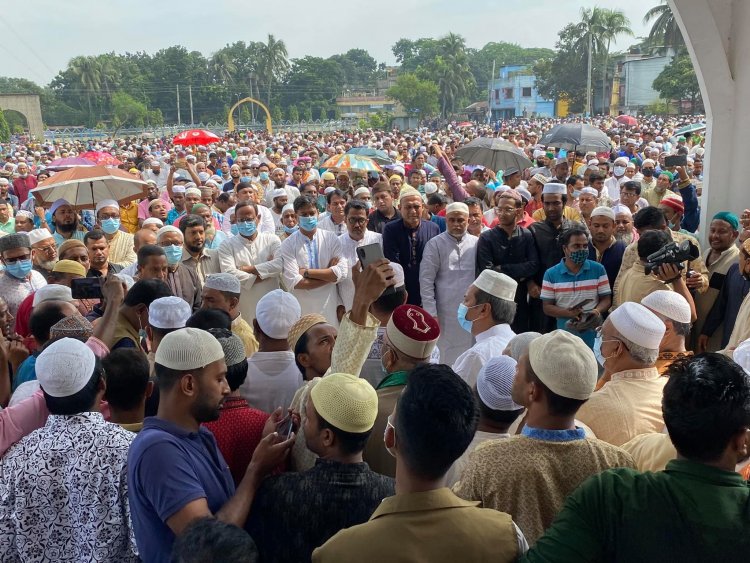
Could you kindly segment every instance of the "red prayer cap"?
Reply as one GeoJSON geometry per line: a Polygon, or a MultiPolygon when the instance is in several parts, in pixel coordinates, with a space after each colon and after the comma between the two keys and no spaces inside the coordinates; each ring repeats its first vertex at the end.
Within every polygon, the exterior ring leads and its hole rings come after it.
{"type": "Polygon", "coordinates": [[[401,305],[394,310],[386,328],[386,334],[390,342],[397,350],[414,358],[421,359],[428,358],[434,349],[440,334],[440,329],[437,320],[420,307],[413,305],[401,305]]]}
{"type": "Polygon", "coordinates": [[[671,196],[662,199],[660,203],[666,206],[671,208],[679,213],[684,213],[684,205],[682,200],[671,196]]]}

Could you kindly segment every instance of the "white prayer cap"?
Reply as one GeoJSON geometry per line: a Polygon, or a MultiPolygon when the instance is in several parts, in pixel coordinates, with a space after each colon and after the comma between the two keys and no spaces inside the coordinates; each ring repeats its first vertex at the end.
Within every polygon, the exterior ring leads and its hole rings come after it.
{"type": "Polygon", "coordinates": [[[642,167],[649,166],[655,166],[655,161],[651,159],[645,159],[642,163],[642,167]]]}
{"type": "Polygon", "coordinates": [[[552,182],[548,182],[543,186],[542,194],[556,194],[567,195],[567,188],[565,184],[558,183],[552,182]]]}
{"type": "Polygon", "coordinates": [[[199,191],[201,190],[196,187],[190,187],[185,190],[185,195],[191,195],[201,197],[201,192],[199,191]]]}
{"type": "Polygon", "coordinates": [[[746,373],[750,374],[750,338],[738,344],[732,353],[732,359],[745,370],[746,373]]]}
{"type": "Polygon", "coordinates": [[[536,159],[542,157],[546,155],[545,151],[537,149],[533,151],[533,158],[536,159]]]}
{"type": "Polygon", "coordinates": [[[663,322],[652,312],[641,304],[633,302],[625,302],[609,315],[609,319],[614,327],[623,337],[636,344],[650,350],[658,350],[666,328],[663,322]]]}
{"type": "Polygon", "coordinates": [[[292,203],[287,203],[282,209],[282,215],[286,213],[288,211],[294,211],[294,207],[292,203]]]}
{"type": "Polygon", "coordinates": [[[9,180],[7,178],[0,178],[0,186],[10,185],[8,184],[10,183],[9,180]]]}
{"type": "Polygon", "coordinates": [[[535,181],[543,185],[545,185],[548,181],[549,183],[549,178],[540,173],[538,173],[533,175],[530,179],[535,181]]]}
{"type": "Polygon", "coordinates": [[[641,304],[653,311],[673,321],[685,324],[691,323],[691,311],[690,306],[683,296],[671,290],[659,290],[651,293],[642,299],[641,304]]]}
{"type": "Polygon", "coordinates": [[[528,349],[529,361],[535,375],[554,393],[563,397],[579,400],[587,400],[595,389],[598,372],[597,361],[592,351],[581,338],[563,330],[556,330],[550,333],[540,336],[531,342],[528,349]]]}
{"type": "Polygon", "coordinates": [[[238,364],[247,359],[244,344],[240,338],[227,329],[215,328],[207,331],[218,340],[224,352],[225,361],[228,367],[238,364]]]}
{"type": "Polygon", "coordinates": [[[618,204],[614,206],[613,205],[612,209],[616,215],[622,213],[628,216],[632,217],[632,213],[628,207],[624,205],[620,204],[618,204]]]}
{"type": "Polygon", "coordinates": [[[406,186],[400,190],[399,195],[399,200],[403,200],[404,198],[411,197],[418,197],[421,199],[421,195],[419,191],[410,186],[406,186]]]}
{"type": "Polygon", "coordinates": [[[20,210],[16,212],[16,217],[20,217],[18,216],[25,217],[31,219],[33,219],[34,215],[30,212],[26,210],[20,210]]]}
{"type": "Polygon", "coordinates": [[[476,387],[480,399],[490,410],[509,411],[519,410],[523,408],[512,400],[511,392],[516,371],[516,360],[508,356],[501,355],[488,360],[478,373],[476,387]]]}
{"type": "Polygon", "coordinates": [[[34,229],[28,233],[28,237],[31,245],[33,245],[44,240],[48,239],[53,238],[53,236],[48,229],[44,228],[34,229]]]}
{"type": "Polygon", "coordinates": [[[515,190],[522,198],[527,203],[532,200],[532,196],[531,194],[526,188],[520,187],[516,188],[515,189],[515,190]]]}
{"type": "Polygon", "coordinates": [[[370,195],[370,190],[366,187],[362,186],[355,190],[354,195],[355,197],[361,195],[370,195]]]}
{"type": "Polygon", "coordinates": [[[497,298],[515,302],[515,295],[517,287],[517,282],[505,274],[488,269],[484,269],[473,283],[475,287],[497,298]]]}
{"type": "Polygon", "coordinates": [[[593,158],[595,159],[590,159],[587,163],[588,166],[595,166],[598,168],[599,161],[597,160],[599,159],[593,158]]]}
{"type": "Polygon", "coordinates": [[[591,214],[592,219],[597,216],[602,216],[607,217],[614,221],[615,221],[616,217],[614,210],[612,208],[604,206],[599,206],[594,209],[591,214]]]}
{"type": "Polygon", "coordinates": [[[468,207],[465,203],[461,202],[453,202],[446,207],[446,217],[450,213],[454,213],[454,212],[463,214],[469,216],[469,211],[468,207]]]}
{"type": "Polygon", "coordinates": [[[394,272],[394,288],[399,288],[405,286],[405,277],[403,267],[399,263],[393,262],[388,262],[394,272]]]}
{"type": "Polygon", "coordinates": [[[437,192],[439,190],[438,189],[437,185],[433,182],[426,182],[424,186],[425,194],[430,195],[437,192]]]}
{"type": "Polygon", "coordinates": [[[225,272],[221,273],[214,273],[207,276],[203,285],[204,288],[213,289],[219,291],[237,294],[241,294],[241,284],[238,278],[230,273],[225,272]]]}
{"type": "Polygon", "coordinates": [[[585,187],[580,190],[580,194],[587,194],[592,195],[596,197],[600,196],[599,195],[598,191],[594,188],[590,187],[585,187]]]}
{"type": "Polygon", "coordinates": [[[507,184],[502,184],[495,189],[495,193],[503,193],[510,190],[511,189],[510,186],[506,185],[507,184]]]}
{"type": "Polygon", "coordinates": [[[158,230],[156,234],[157,236],[157,244],[163,235],[170,233],[178,233],[182,238],[183,235],[179,228],[172,225],[165,225],[158,230]]]}
{"type": "Polygon", "coordinates": [[[186,192],[186,188],[183,186],[179,185],[175,185],[174,187],[173,185],[172,192],[175,193],[180,193],[185,194],[186,192]]]}
{"type": "Polygon", "coordinates": [[[617,157],[619,158],[615,159],[614,164],[617,165],[618,163],[625,166],[629,163],[629,160],[625,157],[617,157]]]}
{"type": "Polygon", "coordinates": [[[156,186],[157,184],[154,180],[148,179],[150,180],[146,180],[146,183],[150,185],[156,186]]]}
{"type": "Polygon", "coordinates": [[[510,356],[518,362],[522,356],[528,352],[528,347],[532,341],[541,336],[541,333],[531,331],[527,332],[521,333],[515,336],[509,341],[507,346],[510,356]]]}
{"type": "Polygon", "coordinates": [[[155,355],[155,363],[177,371],[186,371],[199,369],[224,358],[223,348],[216,338],[206,331],[194,328],[182,328],[166,335],[160,343],[155,355]]]}
{"type": "Polygon", "coordinates": [[[288,195],[287,191],[283,188],[277,188],[272,191],[271,195],[272,199],[279,197],[289,196],[288,195]]]}
{"type": "Polygon", "coordinates": [[[160,228],[164,226],[163,222],[158,218],[152,217],[145,219],[142,224],[142,227],[145,227],[154,224],[158,226],[160,228]]]}
{"type": "Polygon", "coordinates": [[[401,165],[397,165],[392,168],[392,172],[401,174],[402,176],[405,175],[405,168],[401,165]]]}
{"type": "Polygon", "coordinates": [[[336,190],[337,188],[333,186],[328,186],[330,187],[325,188],[324,193],[326,196],[330,193],[336,190]]]}
{"type": "Polygon", "coordinates": [[[62,301],[71,302],[73,301],[71,289],[69,287],[57,284],[48,284],[35,291],[32,303],[32,308],[43,302],[48,301],[62,301]]]}
{"type": "Polygon", "coordinates": [[[161,165],[159,161],[155,156],[150,163],[151,166],[154,167],[160,167],[161,165]]]}
{"type": "Polygon", "coordinates": [[[626,140],[626,144],[636,144],[636,143],[635,139],[631,138],[629,138],[626,140]]]}
{"type": "Polygon", "coordinates": [[[99,202],[96,206],[95,210],[95,214],[98,215],[99,211],[103,208],[108,207],[113,207],[119,209],[120,207],[117,201],[110,199],[106,199],[99,202]]]}
{"type": "Polygon", "coordinates": [[[261,297],[256,306],[256,320],[263,333],[273,339],[284,340],[288,338],[290,329],[301,318],[301,307],[295,296],[278,288],[261,297]]]}
{"type": "Polygon", "coordinates": [[[69,397],[82,390],[93,376],[95,367],[95,356],[91,349],[79,340],[71,338],[62,338],[46,347],[39,356],[36,361],[37,378],[44,391],[51,397],[69,397]]]}
{"type": "Polygon", "coordinates": [[[184,328],[188,319],[192,313],[191,306],[182,298],[175,296],[169,296],[154,300],[149,307],[148,315],[149,323],[152,327],[159,329],[175,329],[184,328]]]}

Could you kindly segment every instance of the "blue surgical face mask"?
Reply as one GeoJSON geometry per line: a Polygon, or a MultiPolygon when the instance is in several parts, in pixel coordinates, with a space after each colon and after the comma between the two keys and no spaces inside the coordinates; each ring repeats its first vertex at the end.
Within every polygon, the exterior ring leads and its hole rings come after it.
{"type": "Polygon", "coordinates": [[[605,361],[610,357],[604,357],[601,350],[602,342],[602,334],[597,334],[595,338],[593,349],[594,354],[600,366],[605,367],[605,361]]]}
{"type": "Polygon", "coordinates": [[[260,180],[265,181],[267,181],[269,178],[269,173],[267,172],[260,172],[259,176],[260,180]]]}
{"type": "Polygon", "coordinates": [[[15,262],[7,263],[5,266],[6,271],[12,276],[18,279],[25,279],[29,274],[32,270],[33,264],[31,259],[27,259],[25,260],[18,260],[15,262]]]}
{"type": "Polygon", "coordinates": [[[311,217],[299,217],[298,220],[300,228],[305,231],[310,232],[316,229],[318,222],[318,216],[313,216],[311,217]]]}
{"type": "Polygon", "coordinates": [[[573,190],[573,197],[577,199],[580,195],[580,190],[573,190]]]}
{"type": "Polygon", "coordinates": [[[170,245],[163,248],[167,257],[168,265],[172,266],[178,263],[181,259],[183,250],[182,246],[174,245],[170,245]]]}
{"type": "Polygon", "coordinates": [[[119,230],[121,222],[119,218],[109,218],[101,221],[101,228],[105,233],[110,235],[115,233],[119,230]]]}
{"type": "Polygon", "coordinates": [[[365,201],[365,204],[368,211],[371,210],[372,206],[372,202],[370,201],[365,201]]]}
{"type": "Polygon", "coordinates": [[[292,234],[298,231],[299,230],[299,226],[295,225],[294,227],[289,227],[285,225],[283,225],[283,227],[284,231],[288,234],[292,234]]]}
{"type": "Polygon", "coordinates": [[[240,179],[241,182],[250,183],[252,179],[250,176],[241,176],[240,179]]]}
{"type": "Polygon", "coordinates": [[[242,221],[237,223],[238,231],[241,236],[251,237],[256,231],[256,223],[253,221],[242,221]]]}
{"type": "Polygon", "coordinates": [[[467,307],[465,304],[461,303],[458,308],[457,315],[457,319],[460,326],[466,331],[470,333],[472,332],[473,321],[467,320],[466,317],[468,310],[476,307],[481,306],[481,304],[470,307],[467,307]]]}
{"type": "Polygon", "coordinates": [[[239,231],[237,224],[232,224],[230,228],[230,231],[232,235],[236,235],[240,232],[239,231]]]}

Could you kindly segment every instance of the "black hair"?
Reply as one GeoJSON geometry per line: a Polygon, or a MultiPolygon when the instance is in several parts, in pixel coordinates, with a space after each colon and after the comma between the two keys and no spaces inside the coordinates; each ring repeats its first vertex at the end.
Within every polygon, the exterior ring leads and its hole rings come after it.
{"type": "Polygon", "coordinates": [[[406,303],[407,296],[405,286],[397,287],[392,293],[383,293],[373,302],[372,307],[381,312],[390,314],[399,306],[406,303]]]}
{"type": "Polygon", "coordinates": [[[566,186],[574,186],[579,180],[583,182],[583,177],[579,175],[572,175],[567,178],[566,182],[566,186]]]}
{"type": "Polygon", "coordinates": [[[308,346],[308,337],[307,331],[301,335],[298,340],[293,351],[295,363],[301,374],[306,374],[306,369],[298,360],[298,354],[308,353],[307,344],[308,346]]]}
{"type": "Polygon", "coordinates": [[[306,169],[306,167],[299,165],[297,165],[293,167],[292,172],[304,172],[306,169]]]}
{"type": "Polygon", "coordinates": [[[639,230],[648,229],[663,229],[666,225],[666,219],[664,213],[659,208],[652,206],[648,206],[637,211],[633,217],[634,227],[639,230]]]}
{"type": "Polygon", "coordinates": [[[235,217],[236,219],[237,213],[241,208],[247,207],[251,207],[255,210],[256,216],[257,218],[258,214],[258,207],[256,203],[252,201],[243,201],[236,204],[234,209],[235,217]]]}
{"type": "Polygon", "coordinates": [[[85,234],[83,239],[84,245],[88,246],[88,241],[92,240],[96,241],[105,238],[105,232],[99,229],[93,229],[85,234]]]}
{"type": "Polygon", "coordinates": [[[592,172],[589,176],[589,183],[592,184],[592,183],[597,181],[604,180],[605,178],[601,173],[597,172],[592,172]]]}
{"type": "Polygon", "coordinates": [[[486,303],[490,303],[491,315],[494,322],[500,324],[504,323],[511,324],[515,317],[517,305],[515,301],[511,301],[499,298],[481,289],[477,289],[475,304],[478,305],[486,303]]]}
{"type": "Polygon", "coordinates": [[[474,197],[469,197],[463,200],[463,201],[468,207],[475,206],[480,206],[482,205],[482,201],[478,198],[474,197]]]}
{"type": "Polygon", "coordinates": [[[129,307],[134,307],[141,304],[150,307],[151,303],[157,299],[164,297],[172,296],[172,292],[167,284],[161,280],[155,279],[137,281],[130,289],[125,296],[123,304],[129,307]]]}
{"type": "Polygon", "coordinates": [[[513,423],[523,411],[523,408],[515,410],[494,410],[485,405],[479,396],[475,386],[474,389],[474,397],[479,409],[480,417],[498,424],[504,424],[509,425],[513,423]]]}
{"type": "MultiPolygon", "coordinates": [[[[565,204],[566,206],[568,198],[567,195],[567,194],[560,194],[562,199],[561,200],[564,206],[565,204]]],[[[546,194],[542,193],[541,196],[541,200],[543,204],[544,202],[544,196],[547,195],[555,195],[553,194],[546,194]]]]}
{"type": "Polygon", "coordinates": [[[447,198],[443,195],[438,193],[434,193],[429,195],[427,199],[427,205],[443,205],[447,204],[447,198]]]}
{"type": "Polygon", "coordinates": [[[202,374],[204,368],[198,368],[187,370],[177,370],[170,368],[158,363],[154,363],[154,371],[156,375],[156,382],[159,390],[164,391],[168,390],[174,386],[184,375],[189,373],[194,375],[198,375],[202,374]]]}
{"type": "Polygon", "coordinates": [[[471,389],[449,366],[440,364],[421,364],[410,372],[407,385],[402,392],[398,402],[395,424],[397,445],[405,463],[411,471],[426,479],[438,479],[444,475],[455,461],[464,453],[474,436],[478,421],[478,409],[471,389]]]}
{"type": "Polygon", "coordinates": [[[656,252],[671,242],[671,238],[667,232],[659,230],[651,230],[643,233],[637,241],[637,252],[640,259],[645,259],[652,254],[656,252]]]}
{"type": "Polygon", "coordinates": [[[731,439],[744,429],[750,426],[750,377],[740,366],[722,354],[706,353],[672,362],[667,371],[668,379],[663,391],[662,405],[663,417],[671,440],[679,454],[691,460],[709,462],[719,459],[731,439]]]}
{"type": "Polygon", "coordinates": [[[345,215],[349,214],[350,210],[354,209],[356,210],[368,212],[368,208],[364,201],[356,199],[352,199],[346,203],[344,210],[345,215]]]}
{"type": "Polygon", "coordinates": [[[342,430],[332,425],[318,413],[318,425],[320,429],[330,429],[336,437],[339,448],[343,454],[356,454],[363,451],[371,434],[372,429],[362,433],[354,433],[342,430]]]}
{"type": "Polygon", "coordinates": [[[149,257],[154,256],[165,256],[165,252],[163,248],[157,245],[151,244],[147,244],[140,247],[137,253],[137,264],[143,267],[147,261],[149,257]]]}
{"type": "Polygon", "coordinates": [[[44,397],[47,408],[51,414],[58,415],[70,415],[77,414],[91,410],[99,390],[99,383],[102,376],[102,367],[100,359],[95,357],[95,367],[92,375],[84,387],[72,395],[65,397],[53,397],[44,392],[44,397]]]}
{"type": "Polygon", "coordinates": [[[56,323],[68,317],[64,313],[65,302],[61,301],[44,301],[33,308],[29,320],[29,330],[38,343],[42,345],[46,343],[50,340],[50,330],[56,323]]]}
{"type": "Polygon", "coordinates": [[[317,210],[317,205],[315,199],[309,196],[301,195],[293,201],[293,206],[295,213],[298,213],[300,209],[307,206],[311,206],[317,210]]]}
{"type": "Polygon", "coordinates": [[[624,183],[620,187],[621,191],[623,189],[635,191],[636,195],[640,196],[641,194],[642,187],[640,182],[630,180],[624,183]]]}
{"type": "MultiPolygon", "coordinates": [[[[246,379],[248,366],[247,358],[243,358],[243,360],[231,366],[227,364],[227,372],[225,377],[232,392],[238,389],[246,379]]],[[[229,330],[225,329],[209,329],[208,332],[214,336],[218,340],[224,338],[224,339],[232,337],[233,333],[229,330]]]]}
{"type": "Polygon", "coordinates": [[[141,350],[135,349],[122,348],[114,350],[102,360],[102,364],[106,385],[105,398],[113,407],[124,410],[130,410],[137,407],[144,398],[149,380],[150,366],[147,357],[141,350]]]}
{"type": "Polygon", "coordinates": [[[227,192],[221,192],[217,197],[216,202],[227,203],[229,202],[230,198],[230,194],[227,192]]]}
{"type": "Polygon", "coordinates": [[[565,230],[560,236],[559,243],[564,247],[568,245],[572,237],[577,236],[584,236],[588,239],[588,232],[582,227],[578,226],[574,226],[565,230]]]}
{"type": "Polygon", "coordinates": [[[257,563],[259,559],[258,549],[250,535],[242,529],[234,525],[225,523],[213,517],[204,517],[191,522],[175,540],[172,549],[170,563],[257,563]]]}
{"type": "Polygon", "coordinates": [[[192,314],[186,323],[186,327],[195,328],[207,331],[210,329],[222,329],[231,330],[231,317],[227,312],[220,309],[211,308],[209,309],[201,309],[192,314]]]}
{"type": "Polygon", "coordinates": [[[325,196],[328,204],[330,205],[331,201],[334,196],[342,198],[346,200],[346,194],[342,191],[339,189],[335,189],[331,191],[325,196]]]}
{"type": "Polygon", "coordinates": [[[550,390],[538,377],[534,372],[529,360],[528,355],[521,359],[526,362],[526,380],[534,383],[541,388],[546,398],[547,406],[550,414],[554,416],[574,416],[581,406],[585,403],[587,399],[580,400],[561,396],[550,390]]]}
{"type": "Polygon", "coordinates": [[[187,214],[181,218],[178,226],[183,235],[186,233],[187,229],[192,228],[199,227],[206,228],[206,223],[203,217],[199,215],[195,214],[187,214]]]}

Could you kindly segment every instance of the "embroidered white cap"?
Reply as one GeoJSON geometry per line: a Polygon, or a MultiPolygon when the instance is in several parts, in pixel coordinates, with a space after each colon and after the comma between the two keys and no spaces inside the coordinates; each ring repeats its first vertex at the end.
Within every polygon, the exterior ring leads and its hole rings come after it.
{"type": "Polygon", "coordinates": [[[94,374],[95,362],[95,356],[91,349],[79,340],[71,338],[64,338],[54,342],[46,347],[36,360],[36,368],[37,378],[44,391],[51,397],[69,397],[84,388],[94,374]]]}
{"type": "Polygon", "coordinates": [[[609,315],[609,319],[618,332],[626,339],[649,350],[658,350],[666,328],[663,322],[652,312],[641,304],[633,302],[625,302],[609,315]]]}
{"type": "Polygon", "coordinates": [[[510,301],[515,301],[515,297],[517,286],[517,282],[505,274],[492,270],[484,269],[473,283],[475,287],[497,298],[510,301]]]}

